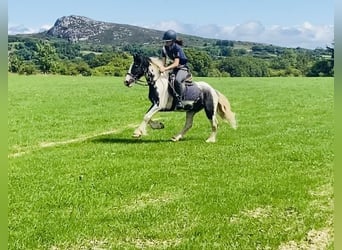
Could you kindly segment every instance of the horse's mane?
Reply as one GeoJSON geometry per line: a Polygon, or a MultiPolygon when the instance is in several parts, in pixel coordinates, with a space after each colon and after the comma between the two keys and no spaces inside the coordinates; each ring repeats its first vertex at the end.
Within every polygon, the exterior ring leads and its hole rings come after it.
{"type": "MultiPolygon", "coordinates": [[[[161,59],[157,57],[150,57],[148,58],[152,66],[154,66],[158,71],[160,75],[160,73],[159,68],[162,66],[164,66],[162,59],[161,59]]],[[[163,76],[163,78],[168,79],[169,74],[167,73],[171,71],[170,70],[165,71],[166,74],[163,74],[162,72],[161,76],[163,76]]]]}
{"type": "Polygon", "coordinates": [[[162,59],[161,59],[157,57],[150,57],[149,60],[150,58],[151,62],[159,67],[162,66],[164,66],[163,63],[162,59]]]}

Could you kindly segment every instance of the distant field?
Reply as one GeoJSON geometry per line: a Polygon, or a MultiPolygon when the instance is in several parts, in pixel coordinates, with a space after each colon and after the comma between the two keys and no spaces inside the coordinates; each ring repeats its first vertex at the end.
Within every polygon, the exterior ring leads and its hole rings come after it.
{"type": "Polygon", "coordinates": [[[334,127],[333,116],[334,94],[333,78],[204,78],[213,86],[228,97],[238,120],[239,127],[236,131],[220,121],[216,144],[204,143],[210,132],[210,125],[203,111],[195,117],[193,127],[182,141],[175,143],[169,140],[184,125],[185,113],[159,113],[155,118],[163,122],[166,128],[160,130],[148,129],[149,135],[138,140],[131,137],[134,129],[140,122],[149,105],[146,87],[138,86],[129,89],[123,86],[123,78],[102,77],[26,76],[8,75],[9,171],[9,249],[207,249],[333,249],[333,149],[334,127]]]}

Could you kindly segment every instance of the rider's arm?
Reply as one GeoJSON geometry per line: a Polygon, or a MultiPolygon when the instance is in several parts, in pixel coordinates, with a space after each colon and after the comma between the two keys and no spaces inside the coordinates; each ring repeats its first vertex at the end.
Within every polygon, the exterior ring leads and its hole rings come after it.
{"type": "Polygon", "coordinates": [[[162,59],[162,63],[164,64],[162,64],[165,68],[166,64],[166,56],[164,57],[163,55],[162,59]]]}
{"type": "Polygon", "coordinates": [[[172,64],[171,64],[166,67],[165,66],[165,70],[170,70],[175,68],[178,67],[180,60],[179,58],[175,58],[172,64]]]}
{"type": "MultiPolygon", "coordinates": [[[[160,66],[160,72],[163,72],[177,67],[179,64],[180,59],[179,58],[175,58],[172,64],[168,65],[167,67],[163,66],[160,66]]],[[[165,64],[164,61],[163,60],[164,65],[165,65],[166,61],[165,64]]]]}

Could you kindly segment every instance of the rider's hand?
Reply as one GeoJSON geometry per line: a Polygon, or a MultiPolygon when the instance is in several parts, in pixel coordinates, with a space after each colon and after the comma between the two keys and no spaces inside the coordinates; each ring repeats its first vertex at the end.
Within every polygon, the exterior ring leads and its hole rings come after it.
{"type": "Polygon", "coordinates": [[[166,70],[164,66],[160,66],[159,69],[161,73],[165,72],[166,70]]]}

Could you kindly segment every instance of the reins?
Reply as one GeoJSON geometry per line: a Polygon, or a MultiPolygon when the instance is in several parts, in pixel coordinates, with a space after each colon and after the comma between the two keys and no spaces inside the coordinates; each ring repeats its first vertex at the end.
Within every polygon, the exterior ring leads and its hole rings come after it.
{"type": "Polygon", "coordinates": [[[127,72],[127,75],[131,76],[134,80],[135,84],[142,86],[148,86],[148,82],[147,84],[143,81],[139,79],[135,79],[137,78],[132,74],[133,73],[127,72]]]}
{"type": "Polygon", "coordinates": [[[145,76],[146,82],[142,80],[138,79],[137,78],[135,75],[129,72],[127,72],[127,75],[131,76],[134,80],[135,84],[140,85],[145,87],[151,85],[151,86],[155,85],[155,81],[156,83],[161,77],[163,73],[161,73],[159,69],[159,65],[155,63],[151,60],[149,60],[149,63],[157,68],[159,72],[159,76],[154,81],[154,77],[155,75],[149,71],[148,67],[144,70],[144,74],[145,76]]]}
{"type": "Polygon", "coordinates": [[[150,85],[144,81],[143,81],[139,79],[140,80],[136,80],[135,83],[138,85],[146,87],[150,85]]]}
{"type": "Polygon", "coordinates": [[[151,82],[155,82],[159,80],[160,77],[161,79],[162,74],[164,74],[164,71],[163,73],[161,71],[160,73],[159,66],[159,65],[155,63],[151,60],[150,63],[156,67],[158,68],[159,74],[159,75],[156,80],[151,81],[151,82]]]}

